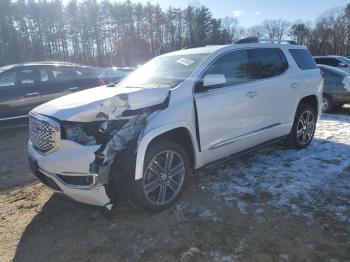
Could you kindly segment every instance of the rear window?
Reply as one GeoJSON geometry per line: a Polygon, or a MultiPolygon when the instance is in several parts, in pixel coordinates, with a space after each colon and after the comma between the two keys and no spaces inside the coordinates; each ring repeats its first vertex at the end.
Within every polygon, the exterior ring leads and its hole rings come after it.
{"type": "Polygon", "coordinates": [[[289,51],[299,68],[303,70],[314,69],[318,68],[317,67],[316,63],[312,57],[309,51],[305,49],[289,49],[289,51]]]}

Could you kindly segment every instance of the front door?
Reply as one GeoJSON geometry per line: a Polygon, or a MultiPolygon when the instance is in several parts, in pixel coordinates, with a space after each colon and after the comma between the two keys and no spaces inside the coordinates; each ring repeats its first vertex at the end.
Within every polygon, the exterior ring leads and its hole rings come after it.
{"type": "Polygon", "coordinates": [[[201,81],[195,86],[195,101],[197,109],[200,143],[203,156],[209,160],[215,160],[239,152],[270,140],[279,136],[279,127],[286,121],[285,110],[280,110],[293,104],[293,99],[289,100],[288,105],[283,104],[278,100],[281,94],[286,91],[289,84],[279,80],[283,72],[287,70],[288,65],[281,55],[281,49],[252,49],[232,51],[223,55],[211,64],[203,74],[202,79],[207,75],[223,75],[226,80],[225,84],[211,88],[201,88],[201,81]]]}
{"type": "Polygon", "coordinates": [[[29,113],[28,112],[41,103],[40,91],[41,87],[40,73],[34,68],[26,67],[14,69],[5,72],[0,75],[0,119],[16,117],[25,116],[29,113]]]}

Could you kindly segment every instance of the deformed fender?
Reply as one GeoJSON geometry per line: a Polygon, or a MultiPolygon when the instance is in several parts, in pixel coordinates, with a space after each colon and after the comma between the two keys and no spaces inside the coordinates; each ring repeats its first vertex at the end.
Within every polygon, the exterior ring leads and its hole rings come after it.
{"type": "Polygon", "coordinates": [[[135,180],[141,179],[143,176],[143,172],[144,160],[147,148],[150,143],[157,137],[169,131],[173,130],[177,128],[186,128],[190,135],[194,149],[194,160],[195,164],[194,166],[198,165],[197,161],[198,159],[198,148],[195,137],[192,136],[195,132],[192,127],[188,126],[188,123],[183,121],[175,121],[170,124],[167,124],[163,126],[159,126],[151,129],[152,130],[147,131],[139,138],[138,142],[138,146],[136,159],[135,174],[135,180]]]}

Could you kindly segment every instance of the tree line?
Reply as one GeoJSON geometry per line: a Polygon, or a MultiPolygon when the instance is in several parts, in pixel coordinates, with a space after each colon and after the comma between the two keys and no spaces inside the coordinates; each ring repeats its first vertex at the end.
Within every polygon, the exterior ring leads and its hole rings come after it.
{"type": "Polygon", "coordinates": [[[191,5],[184,8],[178,8],[170,7],[164,10],[157,4],[150,4],[133,3],[128,0],[123,2],[88,0],[80,1],[72,0],[65,5],[59,0],[0,0],[0,65],[31,61],[50,60],[69,61],[83,64],[101,66],[134,66],[162,53],[180,49],[190,45],[221,44],[228,44],[246,36],[253,36],[270,39],[276,39],[291,38],[301,44],[307,45],[314,54],[327,54],[350,55],[350,4],[344,9],[334,9],[321,16],[314,24],[308,22],[298,21],[293,24],[283,20],[265,20],[262,24],[249,28],[244,28],[239,25],[238,19],[233,17],[215,18],[207,7],[191,5]]]}

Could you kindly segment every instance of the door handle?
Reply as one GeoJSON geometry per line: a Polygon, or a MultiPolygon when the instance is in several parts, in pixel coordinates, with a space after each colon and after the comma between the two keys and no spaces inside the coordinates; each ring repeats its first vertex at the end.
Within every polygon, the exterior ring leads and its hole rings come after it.
{"type": "Polygon", "coordinates": [[[25,94],[25,97],[33,97],[41,95],[37,92],[31,92],[33,93],[29,93],[25,94]]]}
{"type": "Polygon", "coordinates": [[[290,87],[294,89],[298,88],[300,84],[301,83],[295,82],[291,84],[290,87]]]}
{"type": "Polygon", "coordinates": [[[255,97],[258,93],[253,91],[249,91],[246,95],[247,97],[251,98],[255,97]]]}
{"type": "Polygon", "coordinates": [[[68,90],[73,91],[75,91],[79,89],[79,87],[71,87],[69,88],[68,89],[68,90]]]}

